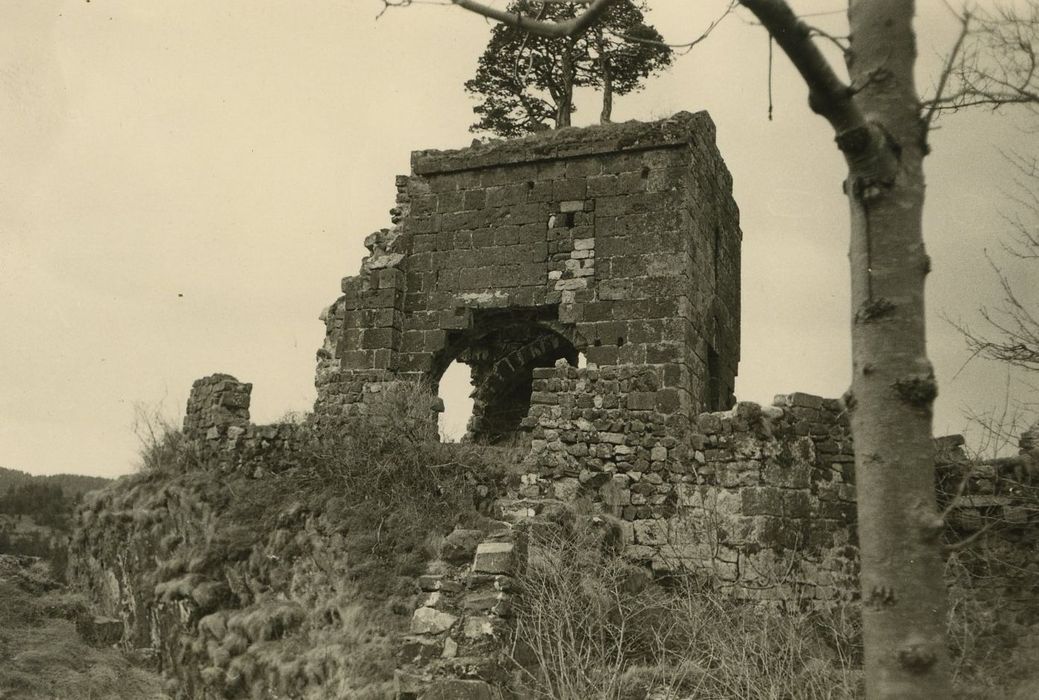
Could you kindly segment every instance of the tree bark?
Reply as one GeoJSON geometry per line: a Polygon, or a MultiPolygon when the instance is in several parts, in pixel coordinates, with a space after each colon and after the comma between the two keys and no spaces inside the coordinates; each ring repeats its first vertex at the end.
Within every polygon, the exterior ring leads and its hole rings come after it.
{"type": "Polygon", "coordinates": [[[602,107],[600,117],[600,124],[607,124],[611,122],[613,101],[613,85],[611,69],[609,64],[609,60],[605,52],[605,44],[601,27],[596,26],[596,37],[599,67],[603,82],[602,107]]]}
{"type": "Polygon", "coordinates": [[[867,697],[873,698],[943,698],[950,694],[945,638],[946,592],[939,539],[942,528],[935,497],[932,409],[937,387],[925,344],[924,283],[930,267],[922,236],[926,132],[913,79],[916,50],[912,26],[913,4],[902,0],[852,0],[849,9],[851,48],[848,58],[850,76],[858,91],[852,98],[868,123],[836,136],[850,168],[845,186],[851,211],[851,258],[853,379],[847,402],[855,442],[858,521],[867,697]]]}
{"type": "Polygon", "coordinates": [[[842,85],[810,38],[810,29],[797,19],[784,0],[740,0],[758,17],[800,72],[809,87],[809,106],[830,122],[849,169],[845,185],[851,213],[850,259],[852,294],[852,386],[845,398],[855,442],[857,499],[867,698],[948,698],[950,690],[945,631],[946,592],[939,538],[943,525],[936,506],[931,415],[937,388],[925,346],[924,281],[930,267],[921,236],[924,187],[922,161],[926,151],[926,129],[913,79],[916,50],[912,27],[913,3],[902,0],[850,0],[849,9],[850,47],[846,55],[852,86],[842,85]]]}
{"type": "Polygon", "coordinates": [[[566,38],[566,46],[562,54],[561,73],[562,82],[560,98],[557,102],[556,129],[571,126],[571,118],[573,94],[574,67],[572,54],[574,39],[566,38]]]}

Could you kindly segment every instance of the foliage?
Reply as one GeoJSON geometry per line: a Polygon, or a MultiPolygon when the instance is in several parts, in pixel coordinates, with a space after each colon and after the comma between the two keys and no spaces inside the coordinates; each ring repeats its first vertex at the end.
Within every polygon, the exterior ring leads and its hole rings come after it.
{"type": "Polygon", "coordinates": [[[7,493],[0,497],[0,513],[20,515],[31,515],[37,524],[64,531],[68,531],[68,519],[73,509],[74,499],[66,497],[60,486],[30,482],[16,487],[9,487],[7,493]]]}
{"type": "MultiPolygon", "coordinates": [[[[672,54],[656,30],[644,22],[644,3],[633,0],[625,0],[612,4],[602,23],[578,38],[551,39],[529,35],[513,26],[495,24],[486,51],[480,58],[475,76],[464,84],[466,92],[483,99],[474,109],[479,118],[470,130],[487,131],[506,138],[548,129],[551,121],[556,127],[570,125],[574,88],[591,87],[604,91],[603,121],[609,121],[612,94],[623,95],[638,90],[642,80],[670,65],[672,54]]],[[[519,0],[509,5],[509,10],[544,19],[556,20],[574,16],[574,6],[564,3],[544,3],[531,0],[519,0]]]]}
{"type": "Polygon", "coordinates": [[[60,487],[65,494],[71,497],[81,496],[87,492],[99,489],[110,483],[111,479],[101,477],[76,474],[31,475],[22,471],[0,467],[0,493],[7,493],[12,486],[16,487],[29,483],[60,487]]]}
{"type": "Polygon", "coordinates": [[[368,411],[335,425],[292,425],[292,446],[261,454],[244,466],[221,470],[219,460],[185,439],[156,429],[142,447],[144,468],[85,503],[74,540],[72,568],[80,581],[99,578],[84,560],[110,562],[118,555],[133,563],[126,575],[141,607],[141,643],[150,643],[153,610],[169,639],[183,634],[191,644],[164,662],[189,696],[198,696],[204,684],[220,697],[246,697],[253,693],[308,697],[385,697],[392,689],[396,634],[406,630],[415,602],[415,578],[437,554],[438,541],[458,523],[478,527],[483,518],[477,507],[490,496],[501,473],[500,460],[513,458],[500,450],[441,444],[435,441],[434,397],[424,385],[398,384],[369,397],[368,411]],[[160,601],[188,600],[199,612],[188,622],[162,618],[160,601]]]}
{"type": "Polygon", "coordinates": [[[229,520],[263,533],[288,506],[301,512],[321,513],[347,536],[346,545],[352,564],[350,576],[369,588],[388,589],[394,577],[417,575],[434,552],[429,544],[458,524],[472,526],[482,518],[476,507],[489,493],[487,485],[502,478],[501,467],[487,459],[500,453],[492,449],[437,442],[432,407],[437,398],[422,384],[398,383],[380,394],[367,414],[353,417],[333,431],[311,432],[294,459],[293,468],[273,471],[266,479],[252,480],[237,493],[226,515],[229,520]],[[293,502],[285,504],[284,494],[293,493],[293,502]]]}
{"type": "Polygon", "coordinates": [[[1008,631],[993,607],[993,598],[985,596],[985,570],[1001,564],[991,553],[966,550],[952,553],[946,564],[946,579],[956,583],[951,587],[948,621],[948,637],[953,659],[955,697],[974,700],[1031,699],[1039,688],[1039,677],[1034,664],[1036,644],[1035,638],[1021,637],[1008,631]]]}
{"type": "MultiPolygon", "coordinates": [[[[633,565],[613,551],[608,517],[579,517],[572,529],[542,530],[532,544],[530,562],[516,599],[516,641],[514,658],[522,670],[523,690],[534,697],[573,700],[588,698],[644,699],[649,698],[851,698],[862,697],[862,639],[857,605],[847,604],[814,613],[788,613],[771,606],[740,604],[686,575],[655,580],[643,567],[633,565]]],[[[1039,681],[1031,660],[1035,646],[1015,646],[991,609],[966,551],[952,554],[947,565],[949,580],[955,581],[948,620],[949,640],[955,671],[954,698],[1030,698],[1039,681]]]]}
{"type": "Polygon", "coordinates": [[[137,467],[139,471],[161,471],[182,466],[186,459],[193,464],[198,462],[197,456],[190,454],[191,446],[185,436],[169,418],[158,407],[149,407],[142,403],[136,403],[134,407],[133,429],[140,445],[137,467]]]}
{"type": "Polygon", "coordinates": [[[696,697],[701,698],[757,697],[844,698],[860,695],[861,659],[855,615],[839,608],[831,614],[782,614],[775,610],[735,604],[689,577],[679,577],[656,583],[643,568],[630,564],[610,549],[609,522],[602,517],[580,520],[572,533],[556,529],[532,545],[531,562],[523,578],[517,602],[517,661],[524,667],[527,689],[536,697],[569,699],[594,698],[696,697]]]}

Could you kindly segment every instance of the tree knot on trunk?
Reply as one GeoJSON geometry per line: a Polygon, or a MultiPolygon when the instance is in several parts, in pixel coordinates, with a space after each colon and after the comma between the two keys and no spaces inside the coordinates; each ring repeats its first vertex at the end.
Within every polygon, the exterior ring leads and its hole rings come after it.
{"type": "Polygon", "coordinates": [[[850,414],[855,410],[857,403],[856,399],[851,388],[850,388],[842,395],[841,399],[844,405],[846,411],[850,414]]]}
{"type": "Polygon", "coordinates": [[[921,503],[912,511],[912,519],[915,520],[922,541],[929,543],[937,542],[941,537],[944,532],[945,522],[944,518],[929,507],[921,503]]]}
{"type": "Polygon", "coordinates": [[[899,664],[908,671],[919,674],[928,671],[937,662],[938,658],[931,645],[921,640],[907,640],[896,654],[899,664]]]}
{"type": "Polygon", "coordinates": [[[891,384],[901,400],[915,408],[929,410],[938,392],[937,385],[933,372],[929,372],[927,375],[911,376],[898,379],[891,384]]]}
{"type": "Polygon", "coordinates": [[[873,137],[868,124],[863,124],[838,133],[835,138],[835,142],[842,153],[849,157],[853,157],[864,153],[869,147],[873,137]]]}
{"type": "Polygon", "coordinates": [[[883,585],[873,586],[866,598],[865,603],[868,608],[876,610],[885,607],[893,606],[897,600],[894,588],[883,585]]]}
{"type": "Polygon", "coordinates": [[[877,198],[895,186],[900,168],[902,149],[900,145],[882,124],[871,121],[838,133],[835,140],[849,165],[850,173],[844,185],[844,192],[860,201],[869,201],[877,198]]]}
{"type": "Polygon", "coordinates": [[[867,202],[878,198],[885,192],[893,187],[895,182],[894,178],[867,176],[853,176],[848,178],[844,185],[845,194],[849,194],[859,201],[867,202]]]}
{"type": "Polygon", "coordinates": [[[891,301],[883,297],[880,297],[866,301],[858,310],[855,315],[855,323],[867,323],[879,320],[886,316],[890,315],[898,307],[891,301]]]}

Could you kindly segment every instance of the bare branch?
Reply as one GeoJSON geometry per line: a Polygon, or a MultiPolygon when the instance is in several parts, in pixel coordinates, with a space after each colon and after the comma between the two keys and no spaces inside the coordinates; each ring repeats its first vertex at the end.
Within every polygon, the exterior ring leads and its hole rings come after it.
{"type": "Polygon", "coordinates": [[[687,53],[694,47],[708,38],[713,31],[728,15],[732,13],[739,4],[739,0],[730,0],[722,14],[712,21],[702,33],[696,38],[688,42],[682,43],[674,43],[662,42],[633,36],[626,34],[612,34],[615,36],[629,42],[649,45],[666,47],[674,49],[679,49],[681,54],[687,53]]]}
{"type": "Polygon", "coordinates": [[[551,22],[530,18],[519,13],[504,11],[473,0],[451,0],[453,4],[474,13],[524,30],[536,35],[549,38],[576,37],[584,32],[601,17],[615,0],[593,0],[585,11],[573,18],[563,22],[551,22]]]}
{"type": "Polygon", "coordinates": [[[814,36],[818,36],[828,41],[836,46],[843,54],[847,54],[849,47],[848,42],[848,37],[839,36],[833,35],[813,25],[809,25],[810,32],[814,36]]]}
{"type": "Polygon", "coordinates": [[[936,113],[937,108],[941,101],[949,78],[952,74],[964,41],[969,32],[971,16],[969,12],[965,12],[960,18],[961,24],[961,30],[949,54],[945,67],[940,75],[934,98],[923,120],[924,129],[929,130],[936,113]]]}
{"type": "Polygon", "coordinates": [[[997,520],[990,520],[980,529],[968,537],[958,542],[944,545],[943,550],[947,553],[957,551],[965,548],[971,544],[1001,522],[997,520]]]}
{"type": "Polygon", "coordinates": [[[852,94],[848,86],[840,80],[829,63],[812,40],[812,29],[797,17],[784,0],[740,0],[741,4],[751,11],[776,41],[793,63],[809,87],[809,106],[816,112],[828,120],[838,134],[863,125],[865,120],[852,100],[852,94]]]}
{"type": "MultiPolygon", "coordinates": [[[[1012,104],[1039,111],[1039,7],[1039,2],[1031,0],[1023,4],[998,6],[994,9],[980,10],[970,14],[971,28],[959,43],[959,51],[955,61],[951,58],[941,78],[955,81],[956,89],[946,95],[942,89],[948,85],[942,85],[935,97],[927,101],[931,113],[981,106],[995,110],[1012,104]]],[[[965,22],[968,15],[964,15],[960,22],[965,22]]]]}

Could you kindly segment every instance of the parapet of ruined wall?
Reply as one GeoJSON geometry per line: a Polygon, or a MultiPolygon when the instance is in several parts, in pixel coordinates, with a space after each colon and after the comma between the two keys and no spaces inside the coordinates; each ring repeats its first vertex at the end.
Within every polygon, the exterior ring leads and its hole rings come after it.
{"type": "MultiPolygon", "coordinates": [[[[771,602],[794,609],[814,608],[857,597],[858,556],[856,527],[853,442],[842,402],[801,393],[777,396],[771,407],[742,402],[729,411],[700,414],[693,429],[679,439],[669,427],[668,394],[654,384],[653,375],[638,368],[575,368],[560,362],[558,367],[536,370],[529,424],[533,443],[519,495],[532,502],[549,499],[571,502],[581,499],[620,519],[627,556],[661,573],[690,572],[703,576],[737,599],[771,602]]],[[[949,514],[948,540],[955,543],[997,523],[984,540],[957,553],[957,566],[950,567],[950,582],[963,592],[988,599],[1010,620],[1025,620],[1039,609],[1039,559],[1033,556],[1039,528],[1034,492],[1017,491],[990,466],[971,466],[962,452],[962,437],[952,436],[937,440],[938,494],[943,509],[949,504],[965,474],[968,479],[949,514]]]]}
{"type": "Polygon", "coordinates": [[[257,425],[249,422],[252,384],[240,382],[232,375],[217,373],[196,380],[192,386],[183,423],[183,434],[197,445],[201,457],[212,461],[222,469],[263,469],[278,464],[278,460],[269,458],[273,455],[291,453],[304,439],[304,426],[288,423],[257,425]],[[264,467],[257,466],[262,462],[264,467]]]}
{"type": "Polygon", "coordinates": [[[367,395],[385,381],[422,378],[435,386],[451,361],[460,360],[472,368],[475,405],[471,434],[492,442],[517,429],[526,412],[532,368],[550,367],[561,357],[576,365],[578,352],[600,367],[636,365],[656,374],[658,386],[676,397],[669,413],[682,415],[686,426],[704,408],[729,407],[739,356],[739,262],[741,233],[729,175],[714,144],[714,126],[707,115],[682,113],[658,122],[618,124],[560,131],[453,151],[422,151],[412,154],[412,175],[398,178],[398,206],[392,211],[396,226],[368,236],[361,274],[343,279],[343,295],[323,313],[327,339],[318,354],[316,418],[320,423],[365,407],[367,395]]]}
{"type": "Polygon", "coordinates": [[[668,426],[667,393],[659,390],[648,375],[633,367],[620,369],[575,368],[562,366],[536,370],[532,411],[532,449],[521,493],[525,498],[588,499],[621,520],[628,556],[661,572],[692,571],[713,579],[738,598],[778,600],[801,606],[805,601],[847,599],[854,595],[856,568],[854,521],[853,455],[850,431],[839,402],[803,394],[780,396],[770,408],[743,402],[730,411],[700,414],[694,430],[677,440],[668,426]]]}
{"type": "Polygon", "coordinates": [[[183,433],[190,438],[216,438],[227,433],[230,428],[244,428],[249,422],[249,410],[252,384],[238,382],[232,375],[217,373],[198,379],[193,383],[187,404],[183,425],[183,433]]]}

